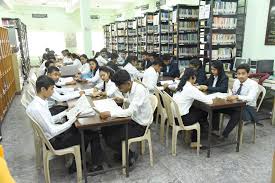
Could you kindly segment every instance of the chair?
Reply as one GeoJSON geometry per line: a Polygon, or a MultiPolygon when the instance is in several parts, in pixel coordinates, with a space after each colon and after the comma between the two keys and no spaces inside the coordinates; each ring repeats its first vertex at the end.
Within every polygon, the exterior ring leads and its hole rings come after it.
{"type": "MultiPolygon", "coordinates": [[[[150,165],[153,166],[153,154],[152,150],[151,135],[151,130],[149,128],[151,123],[147,125],[145,132],[143,136],[139,137],[132,138],[128,140],[128,149],[129,151],[130,144],[136,142],[141,142],[141,154],[144,154],[144,142],[147,140],[149,148],[150,160],[150,165]]],[[[122,165],[125,166],[126,164],[126,146],[125,141],[122,141],[122,165]]],[[[152,111],[155,111],[156,108],[158,103],[157,97],[153,95],[150,95],[150,100],[152,108],[152,111]]],[[[123,173],[125,173],[125,169],[123,169],[123,173]]]]}
{"type": "Polygon", "coordinates": [[[183,123],[179,110],[177,103],[175,102],[171,96],[164,91],[164,95],[163,96],[165,109],[167,110],[168,119],[169,123],[167,123],[167,136],[168,138],[168,133],[169,125],[172,126],[172,155],[175,156],[176,156],[177,136],[179,131],[187,131],[196,130],[197,132],[197,155],[199,155],[200,145],[200,125],[198,122],[192,125],[186,126],[183,123]],[[176,124],[175,119],[176,118],[178,122],[178,125],[176,124]]]}
{"type": "MultiPolygon", "coordinates": [[[[261,94],[262,94],[262,96],[259,103],[257,104],[256,108],[256,112],[258,112],[261,106],[266,94],[266,90],[262,85],[258,85],[259,89],[258,87],[257,100],[258,101],[261,94]]],[[[220,130],[219,134],[221,135],[221,131],[223,128],[224,116],[222,113],[220,116],[220,130]]],[[[256,141],[256,123],[254,123],[253,141],[254,144],[256,141]]],[[[241,132],[241,143],[242,145],[243,133],[243,129],[241,132]]],[[[236,129],[237,131],[237,128],[236,129]]]]}
{"type": "Polygon", "coordinates": [[[167,118],[167,114],[166,110],[162,104],[161,101],[162,95],[161,97],[162,92],[156,87],[154,89],[155,96],[157,97],[158,101],[157,110],[156,119],[156,123],[158,123],[159,119],[159,115],[160,117],[160,140],[162,144],[164,141],[164,133],[165,123],[168,117],[167,118]]]}
{"type": "Polygon", "coordinates": [[[80,146],[78,145],[73,146],[68,148],[57,150],[54,149],[49,141],[46,137],[42,129],[38,123],[30,116],[28,115],[31,120],[32,127],[33,129],[38,135],[39,136],[42,143],[43,155],[43,162],[45,181],[46,183],[50,183],[49,163],[49,159],[52,158],[54,158],[56,156],[62,156],[68,154],[73,154],[75,158],[76,165],[77,171],[77,181],[78,183],[82,182],[82,170],[81,161],[80,146]]]}

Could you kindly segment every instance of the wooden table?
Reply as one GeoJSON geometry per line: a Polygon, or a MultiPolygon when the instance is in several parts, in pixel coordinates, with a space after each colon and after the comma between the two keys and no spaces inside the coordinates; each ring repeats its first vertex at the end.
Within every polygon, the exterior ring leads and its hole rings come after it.
{"type": "Polygon", "coordinates": [[[214,100],[214,103],[210,105],[199,101],[194,101],[193,106],[202,110],[208,112],[209,118],[208,137],[207,151],[207,155],[208,159],[210,157],[211,147],[215,147],[233,144],[237,144],[236,151],[237,152],[239,152],[240,140],[241,136],[241,132],[243,125],[242,118],[242,114],[243,108],[246,104],[246,103],[242,101],[238,101],[232,102],[221,99],[217,99],[219,100],[214,100]],[[212,131],[212,127],[213,113],[215,110],[224,109],[228,109],[231,108],[240,108],[241,113],[239,123],[238,133],[238,137],[237,142],[234,142],[215,145],[212,146],[211,141],[212,131]]]}
{"type": "MultiPolygon", "coordinates": [[[[101,119],[98,113],[94,116],[82,118],[78,118],[78,119],[75,123],[76,128],[78,129],[81,135],[81,141],[82,157],[82,161],[84,177],[85,183],[87,183],[87,177],[90,175],[94,175],[98,174],[103,173],[117,169],[124,169],[125,167],[126,173],[126,177],[130,176],[129,175],[129,171],[128,150],[128,124],[131,120],[131,118],[130,117],[122,118],[113,118],[101,119]],[[108,126],[114,126],[116,125],[124,125],[125,129],[125,133],[126,153],[126,166],[111,168],[104,170],[92,173],[88,173],[87,170],[86,164],[86,160],[85,143],[84,145],[85,140],[84,135],[84,131],[90,129],[95,129],[108,126]]],[[[71,100],[67,102],[69,107],[73,107],[77,99],[73,100],[71,100]]]]}
{"type": "Polygon", "coordinates": [[[173,77],[165,76],[160,76],[158,80],[160,81],[164,81],[173,80],[175,79],[173,77]]]}

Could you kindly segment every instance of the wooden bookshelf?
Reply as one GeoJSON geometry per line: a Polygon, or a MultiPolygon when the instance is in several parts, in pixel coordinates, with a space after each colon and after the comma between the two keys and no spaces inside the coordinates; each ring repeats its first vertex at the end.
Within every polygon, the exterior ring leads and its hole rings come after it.
{"type": "Polygon", "coordinates": [[[126,48],[126,52],[127,50],[128,55],[136,55],[137,44],[136,35],[136,21],[131,19],[126,21],[125,34],[126,48]]]}
{"type": "Polygon", "coordinates": [[[106,47],[108,51],[111,52],[111,43],[110,45],[111,40],[110,25],[105,25],[103,26],[104,32],[104,41],[105,49],[106,47]]]}
{"type": "Polygon", "coordinates": [[[15,81],[14,77],[12,61],[12,54],[8,37],[8,31],[6,28],[0,27],[0,102],[1,100],[0,107],[0,114],[1,124],[7,111],[9,106],[11,103],[16,91],[15,81]]]}

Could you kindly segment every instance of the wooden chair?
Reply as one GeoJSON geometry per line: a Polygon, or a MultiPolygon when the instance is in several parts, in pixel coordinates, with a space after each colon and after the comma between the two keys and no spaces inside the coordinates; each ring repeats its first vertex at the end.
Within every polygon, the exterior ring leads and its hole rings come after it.
{"type": "MultiPolygon", "coordinates": [[[[256,107],[256,112],[258,112],[261,106],[266,94],[266,90],[262,85],[258,85],[259,89],[258,87],[257,100],[258,102],[260,95],[261,97],[261,98],[259,102],[256,107]]],[[[220,130],[219,134],[221,135],[221,131],[222,131],[224,124],[223,126],[224,120],[224,116],[222,113],[220,116],[220,126],[219,130],[220,130]]],[[[254,144],[256,141],[256,123],[254,123],[253,141],[254,144]]],[[[243,129],[242,127],[241,136],[241,143],[242,145],[243,135],[243,129]]],[[[237,128],[236,129],[237,131],[237,128]]],[[[237,132],[236,133],[237,135],[237,132]]]]}
{"type": "Polygon", "coordinates": [[[167,110],[168,119],[167,128],[167,137],[165,138],[168,138],[168,133],[169,125],[172,126],[172,155],[175,156],[176,156],[177,138],[178,132],[181,131],[187,131],[196,130],[197,132],[197,155],[199,155],[200,145],[200,125],[198,122],[192,125],[186,126],[183,123],[179,110],[177,103],[175,102],[171,96],[164,91],[164,95],[163,96],[165,109],[167,110]],[[177,119],[178,123],[179,124],[176,124],[175,119],[177,119]]]}
{"type": "Polygon", "coordinates": [[[158,100],[157,111],[156,119],[156,123],[158,123],[159,119],[160,116],[160,139],[161,143],[164,143],[164,133],[165,123],[167,119],[168,119],[166,110],[162,104],[161,101],[162,96],[160,95],[162,95],[162,91],[161,91],[156,87],[154,88],[155,96],[156,96],[158,100]]]}
{"type": "Polygon", "coordinates": [[[73,146],[68,148],[57,150],[54,149],[49,141],[46,137],[42,129],[38,123],[30,116],[28,115],[31,120],[32,127],[33,129],[38,135],[40,139],[42,144],[43,154],[43,162],[45,181],[46,183],[50,183],[49,163],[49,159],[52,158],[54,158],[56,156],[62,156],[68,154],[73,154],[75,158],[76,165],[77,171],[77,182],[80,183],[82,182],[82,170],[81,161],[80,146],[78,145],[73,146]]]}
{"type": "MultiPolygon", "coordinates": [[[[147,141],[148,143],[150,158],[150,165],[153,166],[153,154],[152,150],[151,135],[151,130],[149,128],[151,123],[149,123],[146,128],[145,132],[143,136],[139,137],[132,138],[128,140],[128,151],[131,144],[132,143],[137,142],[141,142],[141,153],[144,154],[144,150],[145,150],[144,146],[145,146],[144,142],[147,141]]],[[[125,166],[126,164],[126,148],[125,141],[122,141],[122,165],[125,166]]],[[[152,111],[155,111],[156,107],[157,107],[158,101],[155,95],[150,95],[150,100],[152,108],[152,111]]],[[[125,173],[125,169],[123,169],[123,173],[125,173]]]]}

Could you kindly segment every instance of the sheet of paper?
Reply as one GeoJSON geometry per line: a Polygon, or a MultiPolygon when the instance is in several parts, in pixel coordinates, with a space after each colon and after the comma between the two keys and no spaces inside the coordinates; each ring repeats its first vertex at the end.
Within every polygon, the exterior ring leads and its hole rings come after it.
{"type": "Polygon", "coordinates": [[[74,81],[73,77],[68,77],[64,78],[60,78],[61,81],[67,83],[67,82],[71,82],[74,81]]]}
{"type": "Polygon", "coordinates": [[[229,95],[228,93],[221,93],[217,92],[219,93],[215,93],[207,95],[209,97],[212,99],[218,98],[222,99],[226,99],[229,95]]]}
{"type": "Polygon", "coordinates": [[[84,89],[83,91],[85,92],[85,95],[91,95],[93,93],[94,89],[92,88],[88,89],[84,89]]]}
{"type": "Polygon", "coordinates": [[[94,105],[95,105],[95,109],[100,112],[111,111],[120,110],[121,108],[117,105],[115,101],[111,99],[105,99],[101,100],[93,101],[94,105]]]}
{"type": "Polygon", "coordinates": [[[160,81],[161,86],[162,85],[166,84],[170,85],[174,83],[174,81],[172,80],[167,80],[165,81],[160,81]]]}

